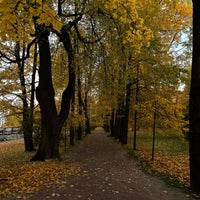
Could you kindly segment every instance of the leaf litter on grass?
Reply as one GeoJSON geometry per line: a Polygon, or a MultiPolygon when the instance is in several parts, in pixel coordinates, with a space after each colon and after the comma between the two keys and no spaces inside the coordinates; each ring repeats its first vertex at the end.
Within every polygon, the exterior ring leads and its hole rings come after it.
{"type": "Polygon", "coordinates": [[[11,141],[13,142],[0,143],[0,196],[4,197],[8,196],[12,196],[18,199],[25,199],[29,195],[44,188],[48,188],[58,183],[58,187],[63,187],[66,182],[68,176],[75,175],[81,173],[81,170],[79,164],[75,162],[71,159],[61,161],[55,160],[48,160],[44,162],[29,162],[30,158],[31,158],[32,154],[23,152],[23,141],[11,141]]]}
{"type": "Polygon", "coordinates": [[[170,177],[172,184],[175,179],[178,180],[180,186],[189,187],[190,182],[189,167],[189,156],[186,154],[181,154],[181,153],[174,155],[162,152],[163,153],[157,153],[155,157],[154,161],[150,161],[150,156],[148,152],[143,151],[139,151],[135,153],[137,154],[136,155],[149,163],[152,169],[160,173],[169,177],[170,177]]]}

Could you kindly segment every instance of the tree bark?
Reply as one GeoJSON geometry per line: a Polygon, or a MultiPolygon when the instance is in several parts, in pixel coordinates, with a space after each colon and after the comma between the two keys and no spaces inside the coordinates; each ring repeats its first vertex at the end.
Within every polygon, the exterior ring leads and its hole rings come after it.
{"type": "Polygon", "coordinates": [[[110,126],[110,133],[111,131],[110,136],[113,137],[114,137],[115,132],[114,134],[114,129],[115,115],[115,111],[113,107],[111,113],[110,126]]]}
{"type": "MultiPolygon", "coordinates": [[[[78,63],[77,70],[77,74],[78,78],[77,80],[78,90],[77,88],[78,92],[78,113],[81,118],[83,111],[83,106],[82,93],[81,95],[82,91],[81,82],[80,71],[80,67],[78,63]]],[[[77,139],[80,140],[82,139],[83,131],[83,129],[81,123],[79,122],[77,135],[77,139]]],[[[78,50],[77,48],[77,52],[78,54],[78,50]]]]}
{"type": "Polygon", "coordinates": [[[30,113],[30,111],[27,99],[27,95],[25,79],[24,75],[25,65],[25,48],[22,49],[22,58],[21,60],[20,53],[20,46],[19,42],[17,42],[15,48],[15,55],[17,62],[18,67],[18,71],[21,87],[22,85],[21,97],[23,105],[23,115],[22,128],[24,136],[25,151],[28,152],[34,151],[33,141],[32,136],[32,132],[33,130],[31,121],[32,119],[30,113]]]}
{"type": "Polygon", "coordinates": [[[39,54],[40,58],[39,79],[39,84],[36,90],[36,97],[39,103],[41,111],[41,131],[42,136],[38,150],[34,157],[30,160],[32,161],[49,159],[50,158],[60,158],[59,151],[59,139],[60,133],[59,124],[55,102],[54,95],[54,90],[52,81],[51,64],[51,58],[50,47],[48,38],[49,36],[49,32],[41,28],[42,25],[38,27],[39,31],[39,54]]]}
{"type": "MultiPolygon", "coordinates": [[[[115,126],[114,128],[115,124],[115,111],[116,111],[113,105],[112,104],[111,115],[110,124],[110,128],[111,134],[110,135],[111,137],[115,137],[115,126]]],[[[111,81],[114,83],[115,78],[114,75],[114,73],[111,77],[111,81]]],[[[114,93],[112,89],[111,91],[111,95],[114,95],[114,93]]]]}
{"type": "Polygon", "coordinates": [[[31,90],[30,105],[30,114],[29,112],[30,118],[30,126],[33,134],[34,117],[34,110],[35,102],[34,104],[35,98],[35,81],[36,77],[37,65],[38,51],[37,47],[38,49],[38,45],[39,44],[35,43],[34,51],[33,66],[32,75],[31,86],[31,90]]]}
{"type": "Polygon", "coordinates": [[[74,146],[75,143],[74,142],[75,128],[75,127],[71,125],[70,128],[69,133],[70,131],[70,145],[73,146],[74,146]]]}
{"type": "MultiPolygon", "coordinates": [[[[72,124],[71,124],[69,129],[70,135],[70,145],[73,146],[74,146],[75,142],[74,143],[75,135],[75,126],[72,124]]],[[[71,103],[71,115],[73,116],[75,111],[75,107],[74,109],[75,103],[75,92],[74,92],[71,103]]]]}
{"type": "Polygon", "coordinates": [[[128,131],[129,119],[130,107],[131,93],[131,89],[132,83],[128,83],[126,87],[126,102],[123,118],[123,126],[120,128],[122,128],[122,132],[121,130],[122,134],[121,141],[123,144],[127,144],[128,140],[128,131]]]}
{"type": "Polygon", "coordinates": [[[117,139],[121,140],[121,128],[123,123],[122,123],[123,121],[122,120],[123,116],[124,112],[123,114],[124,106],[123,107],[124,102],[123,101],[121,102],[122,101],[118,102],[118,107],[116,113],[114,127],[114,137],[117,139]]]}
{"type": "Polygon", "coordinates": [[[192,75],[191,79],[190,98],[190,120],[189,118],[190,126],[189,136],[190,150],[190,176],[191,186],[192,192],[200,194],[200,140],[200,1],[198,0],[193,0],[193,45],[192,66],[192,75]]]}
{"type": "Polygon", "coordinates": [[[154,103],[153,109],[154,107],[153,120],[153,126],[152,131],[153,129],[152,134],[152,155],[151,160],[154,161],[155,149],[155,142],[156,128],[156,120],[157,114],[156,101],[154,103]]]}
{"type": "Polygon", "coordinates": [[[72,44],[70,38],[70,36],[66,27],[63,27],[59,36],[61,41],[63,44],[66,51],[68,55],[68,70],[69,76],[68,85],[64,92],[63,92],[62,96],[61,109],[59,115],[59,124],[61,130],[63,126],[68,117],[70,109],[70,104],[74,94],[75,89],[75,85],[76,77],[74,66],[74,54],[72,44]]]}
{"type": "MultiPolygon", "coordinates": [[[[137,110],[135,110],[134,115],[134,126],[133,141],[133,150],[136,150],[137,149],[136,145],[137,147],[137,126],[138,114],[137,110]]],[[[139,104],[138,103],[139,87],[139,67],[137,64],[136,68],[136,72],[137,70],[136,75],[136,83],[135,98],[135,105],[139,104]]]]}
{"type": "Polygon", "coordinates": [[[88,107],[88,91],[85,92],[84,104],[83,108],[84,108],[85,119],[85,123],[86,129],[85,127],[86,134],[90,134],[91,132],[90,121],[88,107]]]}
{"type": "Polygon", "coordinates": [[[61,108],[59,115],[57,113],[54,96],[54,90],[52,81],[51,62],[51,57],[49,41],[49,33],[44,25],[36,26],[39,37],[39,53],[40,57],[39,80],[39,84],[36,90],[36,97],[39,103],[41,111],[41,131],[42,136],[40,145],[38,150],[36,154],[30,161],[43,160],[51,158],[60,158],[59,151],[59,141],[61,130],[67,119],[69,114],[71,100],[74,94],[75,88],[75,81],[76,79],[74,65],[74,55],[72,45],[70,38],[69,29],[68,25],[62,27],[60,34],[56,32],[64,46],[65,50],[67,51],[68,57],[68,73],[69,75],[67,88],[64,91],[62,95],[61,108]]]}

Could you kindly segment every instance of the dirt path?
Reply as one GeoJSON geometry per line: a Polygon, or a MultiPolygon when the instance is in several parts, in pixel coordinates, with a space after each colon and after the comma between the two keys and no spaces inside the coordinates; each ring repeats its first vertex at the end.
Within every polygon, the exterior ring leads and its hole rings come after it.
{"type": "Polygon", "coordinates": [[[108,138],[105,132],[101,128],[97,128],[94,134],[88,136],[77,146],[73,150],[68,156],[73,158],[75,161],[80,163],[81,169],[85,171],[85,176],[78,175],[69,177],[66,182],[65,187],[61,188],[56,187],[43,190],[35,194],[31,199],[32,200],[48,199],[73,200],[81,199],[82,200],[192,200],[192,198],[179,189],[169,187],[162,181],[157,178],[147,175],[140,171],[134,162],[127,156],[127,152],[117,143],[108,138]]]}

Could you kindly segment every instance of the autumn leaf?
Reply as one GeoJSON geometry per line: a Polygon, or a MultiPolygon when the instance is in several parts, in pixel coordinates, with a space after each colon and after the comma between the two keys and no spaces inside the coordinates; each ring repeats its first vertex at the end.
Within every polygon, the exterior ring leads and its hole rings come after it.
{"type": "MultiPolygon", "coordinates": [[[[72,160],[64,160],[62,161],[50,160],[43,162],[37,162],[33,163],[29,162],[29,160],[32,154],[23,153],[23,140],[18,140],[20,141],[16,141],[4,142],[0,143],[0,159],[1,163],[0,168],[0,196],[4,197],[7,196],[13,196],[17,199],[24,199],[29,195],[44,188],[49,188],[53,184],[58,184],[60,188],[61,186],[66,184],[66,177],[74,175],[80,173],[80,167],[78,163],[76,163],[72,160]]],[[[58,198],[58,193],[54,195],[58,198]]]]}
{"type": "Polygon", "coordinates": [[[156,156],[153,162],[150,162],[149,159],[149,153],[144,151],[138,151],[134,153],[144,160],[148,162],[151,166],[153,170],[155,170],[160,173],[169,176],[171,176],[171,181],[173,184],[173,180],[176,179],[180,182],[181,185],[184,185],[188,187],[190,183],[189,166],[189,156],[185,154],[182,154],[180,153],[176,155],[172,155],[165,153],[156,153],[156,156]]]}

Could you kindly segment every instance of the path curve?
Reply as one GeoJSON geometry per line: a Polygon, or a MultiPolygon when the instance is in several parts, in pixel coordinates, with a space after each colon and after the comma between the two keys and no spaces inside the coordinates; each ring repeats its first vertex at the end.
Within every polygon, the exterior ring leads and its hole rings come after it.
{"type": "Polygon", "coordinates": [[[40,191],[33,196],[31,200],[47,199],[70,200],[194,200],[181,190],[167,186],[163,181],[155,177],[153,177],[142,172],[128,155],[125,149],[118,143],[109,138],[102,128],[96,128],[93,134],[89,135],[78,145],[74,147],[71,153],[66,156],[72,158],[77,162],[80,163],[81,170],[85,171],[85,176],[76,175],[68,177],[64,188],[50,188],[40,191]]]}

